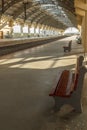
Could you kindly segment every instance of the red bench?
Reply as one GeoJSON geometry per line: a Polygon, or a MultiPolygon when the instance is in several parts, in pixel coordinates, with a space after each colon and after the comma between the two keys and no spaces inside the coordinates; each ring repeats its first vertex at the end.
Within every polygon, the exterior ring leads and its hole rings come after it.
{"type": "Polygon", "coordinates": [[[80,113],[81,111],[81,101],[80,103],[81,97],[81,92],[83,84],[84,77],[85,71],[86,73],[86,68],[81,64],[83,64],[83,60],[84,60],[83,56],[79,56],[77,59],[76,68],[75,66],[75,71],[74,75],[71,71],[67,70],[64,70],[60,75],[57,81],[56,86],[50,93],[49,96],[52,96],[55,100],[55,107],[57,110],[60,109],[61,106],[67,103],[71,104],[74,108],[75,106],[80,113]],[[75,102],[77,99],[78,101],[75,104],[75,102]],[[80,92],[77,92],[78,91],[80,92]]]}

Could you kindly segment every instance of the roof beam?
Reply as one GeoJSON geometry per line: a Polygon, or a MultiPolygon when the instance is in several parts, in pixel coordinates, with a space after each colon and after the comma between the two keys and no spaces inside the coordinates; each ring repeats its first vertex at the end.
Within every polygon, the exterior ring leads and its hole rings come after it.
{"type": "Polygon", "coordinates": [[[83,17],[84,15],[85,17],[85,11],[78,8],[77,7],[75,11],[76,13],[77,14],[83,17]]]}
{"type": "Polygon", "coordinates": [[[58,3],[59,5],[67,10],[69,10],[73,15],[75,11],[74,6],[74,2],[72,1],[71,3],[71,0],[65,1],[67,0],[58,0],[58,3]]]}
{"type": "Polygon", "coordinates": [[[41,12],[39,12],[36,14],[31,17],[30,16],[31,22],[33,22],[40,17],[43,13],[41,12]]]}
{"type": "MultiPolygon", "coordinates": [[[[15,4],[19,2],[21,2],[21,0],[12,0],[9,2],[5,2],[5,7],[4,5],[3,13],[9,8],[13,6],[15,4]]],[[[1,10],[0,13],[2,13],[1,10]]]]}
{"type": "Polygon", "coordinates": [[[34,21],[38,23],[40,22],[40,21],[44,19],[44,17],[48,17],[44,14],[43,14],[34,21]]]}
{"type": "MultiPolygon", "coordinates": [[[[31,19],[35,18],[35,16],[37,16],[41,14],[40,10],[39,9],[35,9],[30,12],[28,12],[27,19],[28,20],[33,20],[31,19]]],[[[30,11],[30,10],[29,9],[29,11],[30,11]]]]}
{"type": "Polygon", "coordinates": [[[32,19],[33,18],[36,16],[40,15],[42,12],[39,11],[41,10],[36,10],[38,11],[34,10],[34,14],[32,11],[31,14],[28,15],[28,18],[32,19]]]}
{"type": "Polygon", "coordinates": [[[85,11],[87,11],[87,4],[81,1],[77,0],[75,0],[75,7],[85,11]]]}
{"type": "MultiPolygon", "coordinates": [[[[24,12],[23,7],[22,5],[15,13],[14,11],[13,18],[14,19],[15,19],[24,12]]],[[[29,2],[27,6],[26,9],[30,9],[32,5],[31,1],[30,4],[29,2]]]]}
{"type": "Polygon", "coordinates": [[[64,28],[65,30],[65,26],[61,23],[53,19],[50,19],[49,16],[44,16],[44,18],[39,21],[38,24],[42,24],[54,27],[59,28],[64,28]]]}

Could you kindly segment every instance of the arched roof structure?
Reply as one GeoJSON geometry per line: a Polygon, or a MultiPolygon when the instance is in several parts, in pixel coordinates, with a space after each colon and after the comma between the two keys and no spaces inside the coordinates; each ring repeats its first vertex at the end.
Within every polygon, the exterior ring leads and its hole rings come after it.
{"type": "Polygon", "coordinates": [[[39,24],[48,25],[55,28],[64,29],[71,26],[76,26],[75,12],[74,5],[74,0],[1,0],[0,3],[0,15],[5,17],[5,16],[14,19],[12,20],[16,20],[19,19],[24,21],[25,22],[34,23],[39,24]]]}

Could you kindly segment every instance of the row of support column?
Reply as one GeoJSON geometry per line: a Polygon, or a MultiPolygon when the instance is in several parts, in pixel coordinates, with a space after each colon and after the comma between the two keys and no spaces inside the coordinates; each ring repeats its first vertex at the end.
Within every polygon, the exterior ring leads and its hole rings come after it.
{"type": "MultiPolygon", "coordinates": [[[[52,36],[56,35],[55,36],[59,34],[60,30],[57,29],[46,25],[37,24],[39,25],[35,24],[30,24],[26,23],[24,24],[23,22],[19,21],[15,21],[12,19],[10,19],[10,21],[9,19],[6,27],[7,29],[7,25],[9,29],[8,34],[14,37],[14,35],[16,35],[18,33],[21,37],[28,36],[44,36],[42,37],[47,36],[51,36],[54,35],[52,36]],[[20,26],[20,31],[17,32],[17,31],[15,33],[14,26],[20,26]],[[28,28],[26,30],[28,31],[24,31],[24,28],[28,28]]],[[[0,31],[6,30],[5,29],[5,28],[2,28],[0,31]]]]}
{"type": "MultiPolygon", "coordinates": [[[[51,29],[41,28],[37,27],[36,29],[33,25],[33,27],[25,26],[20,26],[21,30],[20,28],[20,33],[23,34],[23,33],[32,34],[35,36],[36,35],[48,36],[49,34],[49,36],[52,35],[58,35],[58,34],[57,30],[52,29],[51,31],[51,29]],[[27,27],[27,32],[24,32],[24,27],[27,27]]],[[[13,29],[13,33],[16,33],[14,31],[13,29]]]]}

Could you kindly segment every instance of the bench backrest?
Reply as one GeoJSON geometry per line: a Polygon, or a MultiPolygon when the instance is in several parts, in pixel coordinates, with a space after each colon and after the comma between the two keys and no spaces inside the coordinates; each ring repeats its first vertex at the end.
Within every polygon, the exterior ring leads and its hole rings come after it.
{"type": "Polygon", "coordinates": [[[77,84],[79,75],[80,70],[83,64],[84,57],[83,56],[79,56],[77,59],[76,67],[75,68],[74,81],[74,90],[77,88],[77,84]]]}
{"type": "MultiPolygon", "coordinates": [[[[79,71],[79,73],[77,85],[76,93],[78,93],[78,99],[79,97],[80,96],[81,96],[83,84],[84,82],[84,78],[86,71],[87,71],[85,66],[82,66],[79,71]]],[[[74,93],[75,93],[75,92],[74,91],[74,93]]]]}

